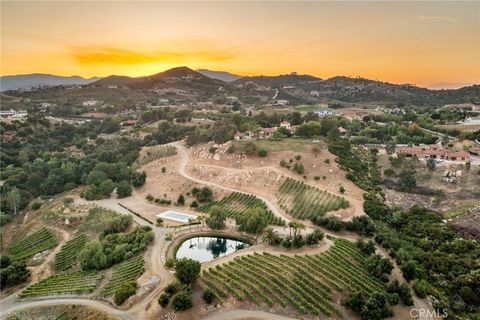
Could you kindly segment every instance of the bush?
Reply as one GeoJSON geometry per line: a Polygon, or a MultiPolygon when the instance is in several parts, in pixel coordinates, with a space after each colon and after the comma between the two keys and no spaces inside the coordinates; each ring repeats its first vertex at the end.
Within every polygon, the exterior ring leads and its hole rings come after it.
{"type": "Polygon", "coordinates": [[[154,201],[155,197],[154,199],[153,195],[149,194],[146,196],[146,199],[149,201],[154,201]]]}
{"type": "Polygon", "coordinates": [[[172,299],[172,306],[175,311],[182,311],[190,309],[193,305],[192,294],[189,290],[184,290],[174,295],[172,299]]]}
{"type": "Polygon", "coordinates": [[[298,174],[302,174],[306,171],[305,170],[302,164],[300,163],[295,163],[293,167],[293,170],[298,174]]]}
{"type": "Polygon", "coordinates": [[[324,163],[329,164],[330,163],[330,159],[326,159],[325,158],[324,163]]]}
{"type": "Polygon", "coordinates": [[[300,155],[296,155],[295,158],[298,162],[301,158],[301,156],[300,155]]]}
{"type": "Polygon", "coordinates": [[[175,265],[176,259],[172,257],[171,257],[167,258],[167,259],[165,263],[165,266],[168,268],[173,268],[175,265]]]}
{"type": "Polygon", "coordinates": [[[175,266],[175,271],[176,271],[175,275],[180,282],[184,284],[193,284],[199,276],[201,268],[201,264],[198,261],[186,258],[183,258],[176,261],[175,266]]]}
{"type": "Polygon", "coordinates": [[[214,292],[209,288],[207,288],[204,292],[202,298],[203,296],[204,301],[208,304],[210,304],[215,300],[216,296],[214,292]]]}
{"type": "Polygon", "coordinates": [[[198,202],[195,200],[193,201],[192,202],[190,206],[192,208],[198,208],[199,206],[198,202]]]}
{"type": "Polygon", "coordinates": [[[170,296],[172,296],[178,292],[179,292],[181,288],[181,284],[177,281],[172,281],[165,287],[164,292],[170,296]]]}
{"type": "Polygon", "coordinates": [[[136,283],[135,281],[132,281],[124,283],[115,291],[114,296],[114,301],[116,305],[120,305],[124,303],[128,298],[136,293],[136,283]]]}
{"type": "Polygon", "coordinates": [[[431,289],[430,284],[425,280],[424,279],[418,280],[419,279],[412,281],[412,286],[415,293],[419,298],[425,298],[429,293],[430,295],[431,289]]]}
{"type": "Polygon", "coordinates": [[[159,305],[163,308],[166,308],[168,306],[169,302],[169,295],[166,293],[162,293],[158,299],[158,301],[159,305]]]}
{"type": "Polygon", "coordinates": [[[265,149],[260,149],[257,151],[257,155],[261,157],[266,157],[268,155],[268,151],[265,149]]]}
{"type": "Polygon", "coordinates": [[[180,205],[184,205],[185,203],[185,197],[182,195],[184,194],[180,194],[177,200],[177,203],[180,205]]]}
{"type": "Polygon", "coordinates": [[[133,173],[132,182],[133,187],[137,188],[143,185],[146,181],[146,174],[143,170],[141,173],[137,172],[135,172],[133,173]]]}
{"type": "Polygon", "coordinates": [[[345,193],[346,190],[345,189],[343,185],[340,185],[339,188],[339,192],[343,193],[341,194],[345,193]]]}
{"type": "Polygon", "coordinates": [[[41,208],[42,204],[39,202],[33,202],[31,206],[32,211],[33,210],[37,210],[41,208]]]}

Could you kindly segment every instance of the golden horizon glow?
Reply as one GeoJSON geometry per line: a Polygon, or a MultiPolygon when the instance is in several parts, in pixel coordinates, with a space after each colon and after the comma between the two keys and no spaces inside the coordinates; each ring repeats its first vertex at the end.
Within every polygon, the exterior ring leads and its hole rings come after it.
{"type": "Polygon", "coordinates": [[[79,75],[84,77],[116,75],[141,76],[157,73],[173,67],[185,65],[193,69],[221,70],[242,75],[274,75],[294,72],[326,78],[340,75],[373,79],[397,83],[411,83],[422,85],[442,82],[480,83],[480,4],[476,2],[197,2],[36,2],[1,2],[1,74],[47,73],[61,75],[79,75]]]}

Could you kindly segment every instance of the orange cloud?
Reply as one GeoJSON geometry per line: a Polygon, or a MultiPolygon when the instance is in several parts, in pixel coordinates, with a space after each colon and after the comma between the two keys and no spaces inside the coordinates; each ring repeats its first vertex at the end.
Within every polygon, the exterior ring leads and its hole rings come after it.
{"type": "Polygon", "coordinates": [[[71,54],[74,59],[79,63],[83,65],[99,65],[103,64],[122,65],[130,65],[156,63],[161,63],[172,62],[176,63],[193,61],[204,62],[223,61],[232,59],[236,56],[234,53],[223,50],[194,51],[184,52],[180,51],[176,52],[165,52],[161,51],[149,52],[139,52],[111,47],[102,47],[98,48],[86,47],[73,49],[71,54]]]}

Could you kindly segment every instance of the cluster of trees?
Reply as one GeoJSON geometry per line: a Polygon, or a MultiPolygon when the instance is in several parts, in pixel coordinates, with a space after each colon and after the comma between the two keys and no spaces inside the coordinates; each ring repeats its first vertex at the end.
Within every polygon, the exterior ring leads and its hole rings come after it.
{"type": "Polygon", "coordinates": [[[312,219],[313,223],[317,225],[336,232],[345,230],[349,231],[353,231],[365,236],[373,236],[375,230],[375,226],[373,221],[369,217],[363,216],[359,216],[353,217],[351,221],[343,221],[338,218],[331,216],[317,216],[312,219]]]}
{"type": "Polygon", "coordinates": [[[16,285],[25,282],[28,278],[30,274],[28,270],[25,262],[21,261],[12,261],[8,255],[2,255],[0,258],[0,277],[1,287],[4,288],[16,285]]]}
{"type": "Polygon", "coordinates": [[[122,198],[131,195],[132,189],[132,183],[137,187],[142,185],[146,181],[146,176],[145,172],[132,172],[132,169],[127,164],[122,162],[112,163],[101,162],[95,165],[86,178],[86,182],[89,186],[89,188],[84,194],[85,200],[96,200],[109,197],[116,186],[118,198],[122,198]]]}
{"type": "Polygon", "coordinates": [[[270,227],[266,229],[263,234],[263,238],[268,244],[276,246],[280,245],[286,248],[292,248],[290,247],[300,248],[306,245],[312,246],[318,244],[324,237],[324,233],[317,229],[312,232],[308,234],[304,237],[301,233],[301,230],[305,229],[305,225],[301,221],[295,220],[289,223],[288,225],[290,232],[289,236],[284,237],[280,236],[280,234],[272,228],[270,227]]]}
{"type": "Polygon", "coordinates": [[[213,192],[209,187],[205,187],[201,188],[200,189],[195,187],[191,191],[191,193],[194,197],[195,195],[196,200],[200,203],[210,202],[213,201],[213,192]]]}
{"type": "Polygon", "coordinates": [[[107,234],[98,241],[96,240],[88,242],[79,254],[80,263],[82,270],[101,270],[109,267],[115,264],[131,258],[135,255],[143,251],[154,238],[154,234],[150,227],[146,226],[137,227],[137,228],[129,234],[121,233],[111,233],[107,234]]]}
{"type": "MultiPolygon", "coordinates": [[[[163,293],[159,296],[158,302],[163,308],[167,307],[171,301],[172,308],[176,311],[182,311],[187,310],[193,307],[192,287],[200,275],[201,265],[198,261],[186,258],[183,258],[175,261],[175,274],[176,280],[172,282],[165,288],[163,293]]],[[[213,298],[207,293],[209,301],[213,301],[215,298],[213,291],[213,298]]]]}
{"type": "MultiPolygon", "coordinates": [[[[0,207],[1,211],[8,215],[12,215],[26,207],[31,199],[40,196],[51,196],[74,188],[79,185],[88,184],[88,177],[92,171],[104,171],[105,167],[122,169],[117,172],[109,173],[108,179],[119,183],[123,181],[139,186],[145,181],[145,176],[141,173],[132,173],[128,166],[134,162],[138,155],[142,142],[124,137],[108,140],[97,137],[100,132],[109,132],[114,129],[104,125],[94,126],[90,123],[82,125],[52,124],[46,119],[39,119],[20,123],[7,124],[0,129],[15,132],[16,136],[9,140],[2,139],[1,178],[5,182],[1,188],[0,207]],[[70,152],[76,149],[81,155],[70,152]]],[[[95,174],[90,180],[96,183],[94,197],[103,196],[113,189],[112,184],[108,181],[102,185],[101,177],[95,180],[95,174]]],[[[122,182],[120,190],[128,195],[128,188],[122,182]]]]}
{"type": "Polygon", "coordinates": [[[372,320],[388,318],[394,315],[390,307],[397,305],[401,300],[405,305],[409,306],[413,305],[411,291],[407,283],[400,285],[398,281],[395,280],[387,286],[387,292],[375,292],[371,294],[368,294],[363,291],[358,291],[350,293],[348,297],[342,301],[342,304],[359,314],[362,320],[372,320]]]}
{"type": "Polygon", "coordinates": [[[258,207],[256,208],[252,208],[248,209],[241,215],[236,219],[237,226],[240,231],[245,232],[256,235],[260,235],[263,231],[268,225],[267,216],[264,209],[258,207]]]}

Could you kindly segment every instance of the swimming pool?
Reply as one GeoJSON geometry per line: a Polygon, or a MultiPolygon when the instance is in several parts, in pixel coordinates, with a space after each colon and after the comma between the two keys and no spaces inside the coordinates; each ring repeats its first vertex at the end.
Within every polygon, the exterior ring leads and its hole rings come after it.
{"type": "Polygon", "coordinates": [[[194,215],[189,214],[176,211],[172,210],[168,210],[166,211],[156,215],[156,217],[160,217],[161,218],[183,223],[188,223],[190,219],[196,219],[196,216],[194,215]]]}

